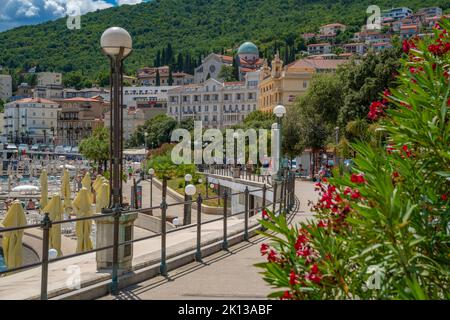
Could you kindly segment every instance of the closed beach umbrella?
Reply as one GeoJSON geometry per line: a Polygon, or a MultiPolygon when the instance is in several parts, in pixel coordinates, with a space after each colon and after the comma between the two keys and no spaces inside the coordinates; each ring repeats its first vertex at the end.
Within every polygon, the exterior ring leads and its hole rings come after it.
{"type": "MultiPolygon", "coordinates": [[[[22,253],[23,248],[22,246],[23,230],[17,230],[3,233],[3,239],[2,244],[5,262],[8,269],[14,268],[22,266],[22,253]]],[[[17,200],[13,202],[1,224],[5,228],[9,228],[25,226],[27,224],[26,217],[22,204],[17,200]]]]}
{"type": "MultiPolygon", "coordinates": [[[[92,195],[87,189],[83,187],[78,193],[74,200],[72,204],[74,212],[77,216],[77,218],[82,218],[92,216],[92,195]]],[[[84,220],[82,221],[77,221],[76,224],[77,246],[77,253],[90,250],[94,247],[93,246],[90,237],[92,225],[90,220],[84,220]]]]}
{"type": "Polygon", "coordinates": [[[46,169],[42,170],[40,177],[40,186],[41,190],[40,205],[41,210],[47,206],[48,200],[48,178],[46,170],[44,170],[46,169]]]}
{"type": "Polygon", "coordinates": [[[96,202],[96,213],[101,213],[102,209],[107,208],[109,205],[110,195],[109,184],[105,183],[103,183],[98,189],[97,193],[96,202]]]}
{"type": "Polygon", "coordinates": [[[70,180],[69,171],[66,169],[64,172],[61,183],[61,195],[64,199],[64,204],[65,212],[68,213],[71,207],[71,199],[70,180]]]}
{"type": "Polygon", "coordinates": [[[92,192],[91,185],[91,179],[90,174],[91,173],[87,172],[82,180],[82,184],[83,188],[85,188],[90,192],[92,192]]]}
{"type": "Polygon", "coordinates": [[[97,189],[102,185],[103,180],[101,175],[97,175],[97,176],[92,186],[95,192],[99,192],[98,191],[97,189]]]}
{"type": "MultiPolygon", "coordinates": [[[[51,221],[59,221],[63,220],[63,213],[64,209],[60,194],[55,193],[47,206],[43,210],[43,212],[47,212],[51,221]]],[[[61,224],[56,224],[51,227],[50,231],[49,244],[49,248],[54,249],[58,252],[58,256],[62,256],[61,245],[61,224]]]]}

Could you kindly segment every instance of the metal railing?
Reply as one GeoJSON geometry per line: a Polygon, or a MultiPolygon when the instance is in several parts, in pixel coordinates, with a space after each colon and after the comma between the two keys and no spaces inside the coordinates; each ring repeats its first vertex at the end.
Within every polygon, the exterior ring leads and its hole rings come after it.
{"type": "Polygon", "coordinates": [[[236,178],[234,169],[237,168],[239,169],[239,178],[243,180],[251,181],[255,182],[266,183],[272,185],[273,181],[273,177],[269,174],[268,170],[261,167],[259,169],[255,166],[238,166],[227,164],[221,165],[199,166],[200,172],[207,174],[218,175],[236,178]],[[268,171],[264,175],[264,170],[268,171]]]}
{"type": "Polygon", "coordinates": [[[167,204],[167,179],[163,178],[162,199],[160,205],[144,209],[116,211],[111,209],[106,210],[102,215],[56,221],[51,221],[49,214],[45,212],[41,223],[9,228],[0,228],[0,236],[6,232],[21,231],[39,227],[43,232],[41,261],[1,271],[0,275],[16,272],[35,267],[41,266],[41,288],[40,297],[42,301],[48,299],[48,272],[49,264],[105,250],[113,249],[113,265],[110,289],[113,294],[118,294],[118,248],[154,238],[161,237],[161,246],[160,271],[161,275],[167,275],[167,235],[185,230],[196,226],[196,244],[195,259],[200,262],[202,258],[202,227],[213,222],[223,220],[223,229],[222,250],[228,250],[228,219],[235,216],[244,215],[244,240],[249,240],[249,217],[254,215],[272,205],[274,213],[278,206],[278,214],[290,212],[295,203],[295,174],[285,172],[284,179],[276,182],[273,187],[264,185],[262,188],[249,190],[247,186],[244,192],[230,193],[226,191],[221,195],[205,198],[200,194],[196,200],[185,201],[167,204]],[[114,235],[118,234],[120,217],[127,214],[149,210],[157,210],[161,209],[161,232],[136,239],[119,242],[119,238],[115,235],[112,244],[96,248],[90,250],[49,259],[49,245],[50,231],[53,226],[89,220],[94,221],[110,217],[114,217],[114,235]],[[167,209],[174,206],[187,204],[192,206],[195,202],[197,206],[197,222],[168,231],[166,227],[167,209]],[[202,202],[215,199],[224,199],[223,213],[221,217],[203,222],[202,217],[202,202]],[[233,196],[238,196],[243,194],[245,198],[244,211],[230,214],[228,210],[228,200],[233,196]],[[262,205],[255,208],[249,208],[249,196],[257,192],[262,192],[262,205]],[[273,188],[273,202],[267,200],[267,192],[273,188]],[[282,191],[277,194],[277,190],[279,183],[282,191]]]}

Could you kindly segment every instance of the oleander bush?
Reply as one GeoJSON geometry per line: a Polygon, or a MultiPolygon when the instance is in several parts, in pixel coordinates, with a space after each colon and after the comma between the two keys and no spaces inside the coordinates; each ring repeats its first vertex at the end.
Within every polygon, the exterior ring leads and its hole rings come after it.
{"type": "Polygon", "coordinates": [[[270,242],[261,246],[261,253],[267,258],[267,262],[258,264],[266,281],[277,289],[270,298],[293,299],[450,299],[450,249],[449,201],[450,179],[450,125],[449,121],[450,91],[450,23],[447,19],[436,26],[432,38],[406,40],[403,44],[404,55],[398,77],[396,89],[387,89],[379,101],[374,101],[369,108],[368,117],[373,124],[377,124],[379,133],[378,143],[359,142],[351,145],[356,154],[352,173],[340,175],[336,171],[333,178],[316,185],[321,198],[313,207],[316,219],[293,227],[289,226],[284,215],[278,217],[268,212],[270,218],[261,222],[268,231],[264,233],[270,238],[270,242]]]}

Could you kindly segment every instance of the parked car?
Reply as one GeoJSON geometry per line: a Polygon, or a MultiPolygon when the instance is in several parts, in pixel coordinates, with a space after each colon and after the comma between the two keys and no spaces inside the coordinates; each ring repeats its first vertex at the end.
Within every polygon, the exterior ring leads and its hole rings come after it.
{"type": "Polygon", "coordinates": [[[40,148],[39,144],[34,144],[33,146],[32,144],[31,151],[37,151],[35,152],[39,151],[39,146],[40,148]]]}

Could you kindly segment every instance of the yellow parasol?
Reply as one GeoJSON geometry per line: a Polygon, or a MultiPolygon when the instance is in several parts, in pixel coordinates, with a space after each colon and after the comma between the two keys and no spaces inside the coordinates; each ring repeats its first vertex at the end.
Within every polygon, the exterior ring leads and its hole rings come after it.
{"type": "Polygon", "coordinates": [[[41,196],[40,201],[40,207],[41,211],[47,206],[48,200],[48,179],[47,172],[44,168],[41,173],[40,178],[41,196]]]}
{"type": "MultiPolygon", "coordinates": [[[[92,195],[87,189],[83,187],[79,192],[72,203],[74,211],[78,218],[82,218],[92,216],[92,195]]],[[[90,237],[92,224],[90,220],[84,220],[82,221],[77,221],[76,224],[77,246],[77,252],[81,252],[91,250],[93,247],[90,237]]]]}
{"type": "Polygon", "coordinates": [[[91,179],[89,171],[88,173],[87,171],[83,179],[82,180],[82,187],[86,188],[89,192],[92,192],[91,183],[91,179]]]}
{"type": "Polygon", "coordinates": [[[64,204],[65,212],[68,214],[71,207],[71,199],[70,180],[69,171],[66,169],[62,178],[61,185],[61,196],[64,200],[64,204]]]}
{"type": "MultiPolygon", "coordinates": [[[[5,261],[6,266],[10,269],[22,266],[22,257],[23,253],[22,251],[23,247],[22,246],[23,230],[17,230],[3,233],[3,239],[2,244],[5,261]]],[[[18,201],[14,201],[8,211],[4,219],[1,224],[4,228],[9,228],[25,226],[27,223],[25,213],[22,204],[18,201]]]]}
{"type": "Polygon", "coordinates": [[[99,173],[96,178],[92,186],[93,186],[94,191],[98,193],[98,190],[97,190],[102,184],[103,178],[99,173]]]}
{"type": "MultiPolygon", "coordinates": [[[[61,221],[63,218],[63,213],[64,209],[62,201],[60,195],[56,193],[52,198],[48,204],[42,211],[49,213],[49,217],[51,221],[55,222],[56,221],[61,221]]],[[[58,256],[62,256],[61,246],[61,224],[52,225],[50,230],[49,245],[50,249],[54,249],[58,252],[58,256]]]]}
{"type": "Polygon", "coordinates": [[[107,208],[109,206],[110,198],[110,194],[109,184],[105,183],[103,183],[98,189],[96,206],[95,209],[96,209],[96,213],[101,213],[101,212],[103,208],[107,208]]]}

